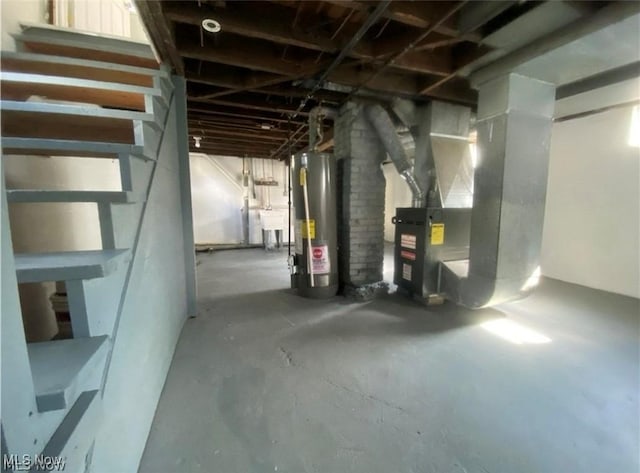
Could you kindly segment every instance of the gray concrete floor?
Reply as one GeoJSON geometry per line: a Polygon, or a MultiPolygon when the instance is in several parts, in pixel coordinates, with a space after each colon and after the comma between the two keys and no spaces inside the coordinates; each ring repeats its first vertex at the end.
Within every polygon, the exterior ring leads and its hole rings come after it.
{"type": "Polygon", "coordinates": [[[478,472],[483,473],[574,472],[637,473],[639,469],[639,306],[636,300],[545,279],[536,294],[523,301],[472,313],[449,304],[428,310],[396,294],[369,303],[351,304],[339,297],[329,301],[304,300],[289,291],[286,253],[266,253],[261,250],[240,250],[198,256],[199,317],[187,321],[175,353],[139,471],[147,473],[176,472],[478,472]],[[502,324],[528,327],[549,343],[516,344],[494,333],[502,324]]]}

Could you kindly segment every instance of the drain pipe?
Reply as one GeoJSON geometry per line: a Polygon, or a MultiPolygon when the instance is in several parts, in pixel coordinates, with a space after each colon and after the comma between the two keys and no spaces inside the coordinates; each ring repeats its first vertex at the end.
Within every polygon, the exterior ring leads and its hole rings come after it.
{"type": "Polygon", "coordinates": [[[379,138],[383,144],[398,173],[407,183],[413,195],[413,207],[419,208],[425,206],[425,193],[416,179],[410,162],[395,130],[394,125],[385,109],[379,104],[365,106],[364,110],[365,116],[377,132],[379,138]]]}

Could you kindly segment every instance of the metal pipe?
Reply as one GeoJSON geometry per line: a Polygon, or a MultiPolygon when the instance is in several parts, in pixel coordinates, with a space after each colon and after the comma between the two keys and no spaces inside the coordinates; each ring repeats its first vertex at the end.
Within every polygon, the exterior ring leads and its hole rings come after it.
{"type": "Polygon", "coordinates": [[[365,106],[364,110],[365,116],[376,131],[378,136],[381,141],[400,176],[406,181],[410,188],[413,196],[413,207],[424,207],[424,201],[425,193],[415,178],[412,166],[407,156],[404,148],[396,132],[393,123],[385,109],[379,104],[365,106]]]}
{"type": "Polygon", "coordinates": [[[311,230],[309,214],[309,203],[307,181],[307,173],[308,169],[306,166],[301,169],[301,176],[303,191],[305,218],[305,223],[307,230],[307,250],[308,270],[310,278],[310,287],[314,288],[314,275],[312,251],[311,238],[311,230]]]}
{"type": "Polygon", "coordinates": [[[356,87],[345,100],[345,102],[351,99],[361,88],[365,86],[374,79],[388,67],[403,56],[412,50],[429,35],[434,31],[465,5],[470,0],[464,0],[455,5],[441,17],[438,21],[434,23],[421,34],[413,41],[407,45],[404,49],[388,58],[381,67],[376,70],[371,76],[356,87]]]}
{"type": "Polygon", "coordinates": [[[321,124],[323,118],[335,119],[337,113],[336,109],[323,106],[316,106],[309,113],[309,145],[308,147],[309,151],[315,151],[317,146],[321,140],[317,140],[318,132],[318,128],[321,124]]]}
{"type": "Polygon", "coordinates": [[[378,3],[375,9],[367,18],[358,30],[352,37],[347,44],[343,47],[338,55],[319,78],[310,92],[300,104],[296,111],[293,113],[292,118],[296,117],[306,105],[307,103],[320,88],[322,84],[335,69],[352,51],[355,46],[372,26],[377,22],[391,2],[391,0],[383,0],[378,3]]]}

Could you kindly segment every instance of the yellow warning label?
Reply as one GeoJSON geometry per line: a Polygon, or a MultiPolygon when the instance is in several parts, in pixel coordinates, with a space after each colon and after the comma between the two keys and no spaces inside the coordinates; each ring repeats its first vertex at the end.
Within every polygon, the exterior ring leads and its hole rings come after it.
{"type": "Polygon", "coordinates": [[[431,245],[442,245],[444,242],[444,235],[445,225],[441,223],[431,224],[431,235],[430,239],[431,245]]]}
{"type": "Polygon", "coordinates": [[[309,220],[300,220],[299,223],[300,221],[301,234],[302,238],[306,238],[315,239],[315,222],[314,218],[309,220]],[[310,237],[308,236],[310,233],[310,237]],[[308,221],[308,226],[307,224],[308,221]]]}
{"type": "Polygon", "coordinates": [[[299,176],[300,186],[305,186],[306,184],[306,168],[302,168],[301,167],[299,176]]]}

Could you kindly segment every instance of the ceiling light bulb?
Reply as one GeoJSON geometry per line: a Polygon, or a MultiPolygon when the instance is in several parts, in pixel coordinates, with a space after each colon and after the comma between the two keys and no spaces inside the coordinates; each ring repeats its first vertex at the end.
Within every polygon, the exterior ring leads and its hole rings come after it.
{"type": "Polygon", "coordinates": [[[216,33],[220,31],[221,31],[221,26],[219,22],[213,19],[207,18],[206,18],[202,20],[202,27],[207,31],[212,33],[216,33]]]}
{"type": "Polygon", "coordinates": [[[196,148],[200,148],[201,146],[201,141],[202,137],[198,136],[194,136],[195,146],[196,148]]]}

